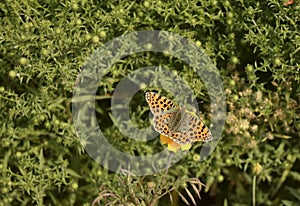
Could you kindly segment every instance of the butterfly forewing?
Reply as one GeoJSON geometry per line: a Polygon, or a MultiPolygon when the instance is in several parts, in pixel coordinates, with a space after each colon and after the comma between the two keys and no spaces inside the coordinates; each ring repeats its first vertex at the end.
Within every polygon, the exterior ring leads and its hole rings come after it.
{"type": "Polygon", "coordinates": [[[146,100],[149,106],[151,111],[154,115],[158,114],[167,113],[166,111],[168,111],[176,108],[175,104],[172,101],[165,97],[159,94],[152,92],[147,92],[145,95],[146,100]]]}

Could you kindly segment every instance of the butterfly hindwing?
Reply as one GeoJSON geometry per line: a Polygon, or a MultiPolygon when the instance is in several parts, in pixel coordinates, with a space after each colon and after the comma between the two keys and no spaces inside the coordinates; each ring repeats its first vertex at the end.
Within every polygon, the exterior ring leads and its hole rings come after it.
{"type": "Polygon", "coordinates": [[[189,120],[190,122],[188,128],[187,135],[193,137],[193,141],[209,141],[213,138],[212,137],[211,133],[206,125],[201,121],[199,117],[196,117],[190,114],[186,114],[189,116],[189,120]]]}

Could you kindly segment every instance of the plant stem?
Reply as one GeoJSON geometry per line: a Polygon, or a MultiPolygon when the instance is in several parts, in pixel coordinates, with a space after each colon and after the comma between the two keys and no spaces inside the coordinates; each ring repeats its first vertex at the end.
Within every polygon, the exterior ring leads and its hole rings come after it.
{"type": "Polygon", "coordinates": [[[255,198],[256,194],[255,195],[256,183],[256,176],[255,174],[253,178],[252,193],[252,205],[255,206],[255,202],[256,202],[255,198]]]}

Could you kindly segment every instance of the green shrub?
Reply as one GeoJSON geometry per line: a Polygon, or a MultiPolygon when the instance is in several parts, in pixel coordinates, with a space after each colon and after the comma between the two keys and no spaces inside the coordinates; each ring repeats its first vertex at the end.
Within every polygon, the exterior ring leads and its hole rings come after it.
{"type": "MultiPolygon", "coordinates": [[[[300,201],[300,193],[298,187],[300,176],[299,160],[300,156],[299,130],[300,126],[299,112],[300,80],[300,5],[298,1],[286,7],[282,2],[273,0],[263,1],[215,1],[135,1],[48,1],[26,0],[18,1],[6,0],[0,3],[0,58],[0,108],[1,120],[0,181],[0,205],[89,205],[94,202],[122,204],[169,205],[168,192],[172,195],[174,205],[191,204],[195,201],[207,205],[250,205],[253,201],[258,205],[298,205],[300,201]],[[193,41],[205,50],[220,71],[226,92],[228,109],[226,123],[222,137],[215,150],[207,160],[202,162],[197,161],[199,145],[194,145],[187,156],[170,169],[166,179],[164,173],[142,177],[137,177],[117,175],[103,168],[84,152],[72,122],[71,102],[75,81],[86,58],[92,54],[95,49],[117,36],[130,32],[141,30],[164,30],[176,33],[193,41]],[[200,202],[195,185],[201,185],[200,181],[206,185],[200,202]],[[103,191],[112,196],[105,199],[103,191]]],[[[150,53],[143,53],[125,58],[113,66],[110,73],[103,77],[97,92],[98,97],[96,110],[99,123],[107,136],[114,137],[113,142],[131,153],[135,151],[139,154],[151,154],[160,146],[158,139],[148,145],[136,143],[123,137],[109,117],[110,96],[121,79],[136,68],[152,65],[162,65],[167,68],[178,71],[181,76],[187,79],[199,100],[204,100],[203,109],[204,119],[209,119],[209,102],[206,89],[189,68],[176,58],[150,53]]],[[[147,107],[141,90],[131,105],[132,120],[141,127],[150,123],[145,114],[147,107]]]]}

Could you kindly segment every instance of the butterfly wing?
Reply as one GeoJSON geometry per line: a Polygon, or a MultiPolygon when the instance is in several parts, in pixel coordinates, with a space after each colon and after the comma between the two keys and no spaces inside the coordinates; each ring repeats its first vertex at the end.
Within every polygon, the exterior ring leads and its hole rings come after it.
{"type": "Polygon", "coordinates": [[[155,115],[164,114],[162,113],[167,113],[168,111],[176,108],[175,104],[172,101],[165,97],[161,95],[154,92],[146,92],[145,97],[146,100],[150,108],[151,112],[155,115]]]}
{"type": "Polygon", "coordinates": [[[154,115],[153,120],[153,124],[154,122],[153,126],[155,130],[161,134],[166,135],[164,136],[169,136],[170,134],[170,130],[168,124],[166,124],[166,123],[170,117],[172,115],[168,113],[166,114],[164,114],[154,115]]]}
{"type": "Polygon", "coordinates": [[[199,117],[189,114],[187,114],[187,116],[189,120],[189,122],[186,133],[189,138],[191,138],[193,142],[196,141],[211,141],[212,139],[212,135],[208,127],[201,121],[199,117]]]}
{"type": "Polygon", "coordinates": [[[178,109],[174,103],[172,101],[165,97],[161,95],[154,92],[146,92],[145,97],[146,100],[150,108],[150,109],[154,116],[153,119],[153,126],[155,130],[161,134],[171,138],[173,140],[172,136],[177,136],[180,134],[175,135],[175,133],[171,131],[169,127],[172,120],[176,111],[178,109]]]}

